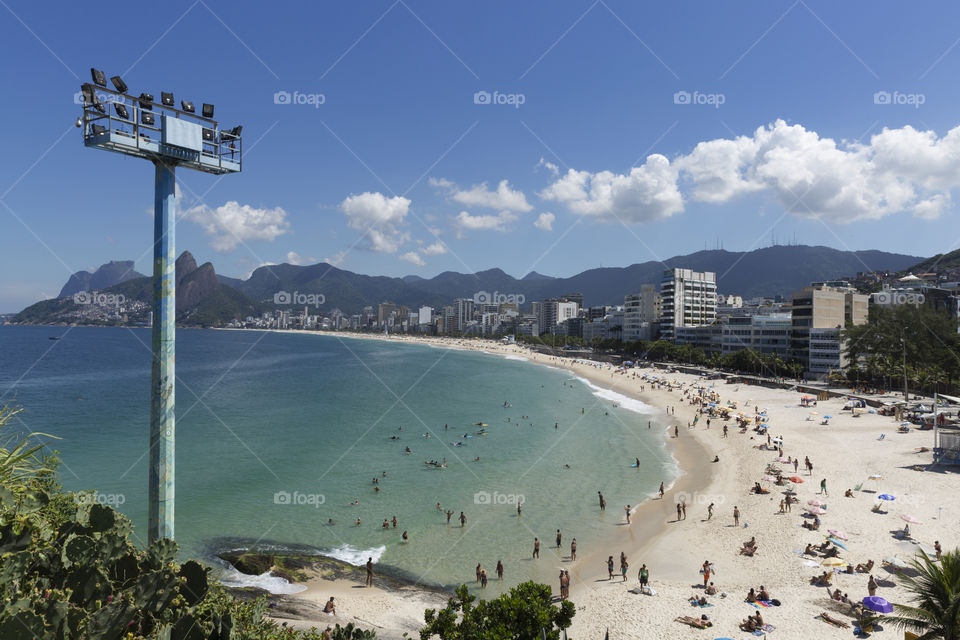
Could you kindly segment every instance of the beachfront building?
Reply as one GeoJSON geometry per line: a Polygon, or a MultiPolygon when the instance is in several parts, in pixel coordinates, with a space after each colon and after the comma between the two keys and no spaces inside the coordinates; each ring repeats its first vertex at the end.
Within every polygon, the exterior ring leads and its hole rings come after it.
{"type": "Polygon", "coordinates": [[[675,268],[664,271],[660,287],[660,305],[659,330],[661,338],[672,342],[676,336],[676,329],[682,327],[695,327],[712,324],[716,319],[716,272],[699,272],[688,269],[675,268]]]}
{"type": "Polygon", "coordinates": [[[643,340],[649,341],[656,339],[658,322],[660,315],[660,297],[654,284],[646,284],[641,286],[639,293],[626,295],[624,299],[624,314],[622,338],[624,342],[643,340]]]}
{"type": "Polygon", "coordinates": [[[459,332],[463,332],[469,323],[473,321],[475,310],[475,301],[471,298],[459,298],[454,300],[455,318],[453,331],[459,332]]]}
{"type": "Polygon", "coordinates": [[[777,313],[766,315],[749,315],[731,316],[721,323],[722,328],[721,349],[722,354],[732,353],[747,348],[759,353],[772,354],[788,357],[792,346],[792,318],[790,313],[777,313]]]}
{"type": "Polygon", "coordinates": [[[553,298],[542,301],[533,301],[533,312],[537,320],[537,335],[542,335],[548,333],[552,334],[557,332],[557,326],[569,319],[577,317],[579,308],[577,303],[559,298],[553,298]]]}
{"type": "Polygon", "coordinates": [[[834,282],[815,283],[794,294],[791,311],[791,326],[792,330],[791,353],[794,358],[801,362],[811,378],[822,379],[832,372],[845,368],[846,364],[841,336],[844,326],[866,324],[868,317],[869,296],[857,293],[849,283],[838,281],[834,282]]]}

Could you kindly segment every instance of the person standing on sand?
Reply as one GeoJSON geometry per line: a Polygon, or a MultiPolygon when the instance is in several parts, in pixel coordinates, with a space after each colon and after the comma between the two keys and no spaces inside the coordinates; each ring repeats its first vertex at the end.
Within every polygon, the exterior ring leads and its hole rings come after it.
{"type": "Polygon", "coordinates": [[[663,482],[660,483],[659,492],[659,497],[662,499],[664,496],[665,491],[664,484],[663,482]]]}
{"type": "Polygon", "coordinates": [[[737,506],[735,506],[733,511],[733,515],[735,526],[739,526],[740,512],[737,506]]]}
{"type": "Polygon", "coordinates": [[[824,495],[828,495],[826,482],[825,478],[821,480],[820,487],[820,493],[824,495]]]}
{"type": "Polygon", "coordinates": [[[678,438],[679,436],[678,426],[676,424],[675,426],[675,438],[678,438]]]}
{"type": "Polygon", "coordinates": [[[793,464],[795,472],[796,474],[798,470],[798,468],[799,460],[800,459],[796,458],[793,460],[793,464]]]}
{"type": "Polygon", "coordinates": [[[504,568],[501,560],[498,559],[498,560],[496,568],[496,572],[498,577],[498,580],[502,580],[504,571],[504,568]]]}
{"type": "Polygon", "coordinates": [[[702,566],[701,572],[703,575],[704,590],[707,587],[712,567],[710,561],[705,561],[702,566]]]}
{"type": "Polygon", "coordinates": [[[613,555],[609,555],[607,560],[608,576],[608,580],[612,580],[614,568],[614,564],[613,555]]]}
{"type": "Polygon", "coordinates": [[[368,557],[368,560],[366,564],[366,587],[373,587],[373,581],[374,575],[372,557],[368,557]]]}
{"type": "Polygon", "coordinates": [[[715,503],[710,503],[708,506],[708,517],[707,519],[708,521],[712,519],[714,504],[715,503]]]}
{"type": "Polygon", "coordinates": [[[576,538],[573,538],[571,544],[571,561],[575,561],[576,559],[576,553],[577,547],[576,538]]]}
{"type": "Polygon", "coordinates": [[[728,427],[725,423],[723,426],[723,437],[726,438],[728,434],[728,427]]]}
{"type": "Polygon", "coordinates": [[[628,504],[625,508],[626,516],[626,522],[628,526],[630,523],[631,507],[632,506],[628,504]]]}
{"type": "Polygon", "coordinates": [[[681,505],[683,518],[684,521],[686,518],[686,507],[685,500],[681,500],[680,507],[681,505]]]}
{"type": "Polygon", "coordinates": [[[681,519],[682,510],[680,502],[677,502],[676,505],[677,517],[676,521],[680,521],[682,518],[681,519]]]}
{"type": "Polygon", "coordinates": [[[558,549],[561,547],[561,543],[562,537],[560,529],[557,530],[556,539],[556,545],[558,549]]]}
{"type": "Polygon", "coordinates": [[[640,583],[641,588],[648,584],[649,577],[649,573],[647,568],[644,563],[639,570],[638,578],[640,583]]]}
{"type": "Polygon", "coordinates": [[[877,591],[878,585],[872,574],[870,574],[868,582],[868,586],[867,584],[869,596],[875,596],[877,591]]]}
{"type": "Polygon", "coordinates": [[[540,548],[540,544],[539,540],[535,536],[535,540],[532,557],[535,558],[539,558],[540,548]]]}
{"type": "Polygon", "coordinates": [[[605,500],[602,493],[599,490],[598,493],[599,503],[601,511],[605,511],[605,500]]]}

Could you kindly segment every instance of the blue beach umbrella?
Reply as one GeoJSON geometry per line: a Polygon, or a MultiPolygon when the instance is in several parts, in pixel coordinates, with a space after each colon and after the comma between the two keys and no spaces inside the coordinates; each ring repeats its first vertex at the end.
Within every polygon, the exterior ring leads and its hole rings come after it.
{"type": "Polygon", "coordinates": [[[877,496],[879,500],[889,501],[893,501],[896,499],[895,496],[888,494],[881,494],[877,496]]]}
{"type": "Polygon", "coordinates": [[[844,543],[832,537],[828,537],[827,540],[828,540],[835,545],[845,550],[849,550],[848,549],[844,543]]]}
{"type": "Polygon", "coordinates": [[[893,611],[893,605],[883,598],[876,596],[868,596],[863,599],[863,603],[864,607],[872,611],[883,613],[889,613],[893,611]]]}

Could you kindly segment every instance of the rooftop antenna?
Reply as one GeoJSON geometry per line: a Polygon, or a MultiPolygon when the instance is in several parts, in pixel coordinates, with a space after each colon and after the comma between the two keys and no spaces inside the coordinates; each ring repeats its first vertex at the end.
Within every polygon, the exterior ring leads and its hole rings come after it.
{"type": "Polygon", "coordinates": [[[92,82],[81,85],[82,115],[74,123],[81,129],[84,145],[151,161],[155,167],[152,350],[148,516],[148,545],[161,538],[174,538],[175,474],[175,316],[176,309],[175,246],[174,228],[176,216],[175,171],[177,166],[217,175],[241,172],[242,153],[241,125],[223,131],[214,118],[214,105],[204,103],[198,116],[193,102],[181,100],[180,109],[176,109],[173,92],[161,91],[161,102],[155,102],[153,94],[144,92],[134,98],[120,75],[109,78],[114,88],[108,88],[106,74],[97,68],[91,68],[92,82]]]}

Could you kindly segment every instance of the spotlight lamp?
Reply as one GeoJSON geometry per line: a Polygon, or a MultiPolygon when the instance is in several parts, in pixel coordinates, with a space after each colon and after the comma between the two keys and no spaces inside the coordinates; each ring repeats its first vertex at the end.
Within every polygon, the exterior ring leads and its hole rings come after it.
{"type": "Polygon", "coordinates": [[[125,93],[128,91],[128,87],[125,83],[120,76],[114,76],[110,78],[111,82],[119,93],[125,93]]]}
{"type": "Polygon", "coordinates": [[[190,113],[195,113],[195,108],[193,102],[181,100],[181,106],[183,111],[190,113]]]}
{"type": "Polygon", "coordinates": [[[212,104],[203,103],[202,108],[202,116],[205,118],[213,118],[214,114],[214,105],[212,104]]]}
{"type": "Polygon", "coordinates": [[[154,95],[144,92],[140,94],[138,101],[141,109],[148,110],[152,110],[152,104],[154,99],[154,95]]]}
{"type": "Polygon", "coordinates": [[[122,104],[118,103],[114,103],[114,107],[117,114],[121,119],[128,120],[130,119],[128,110],[126,106],[122,104]]]}
{"type": "Polygon", "coordinates": [[[174,104],[174,96],[172,92],[161,92],[161,103],[165,106],[172,107],[174,104]]]}
{"type": "Polygon", "coordinates": [[[149,126],[153,126],[155,123],[155,117],[153,113],[141,111],[141,124],[149,126]]]}
{"type": "Polygon", "coordinates": [[[94,83],[100,86],[105,88],[107,85],[107,80],[105,75],[103,71],[95,68],[91,68],[91,75],[94,83]]]}
{"type": "Polygon", "coordinates": [[[85,107],[87,105],[94,104],[96,97],[95,89],[93,85],[89,83],[83,83],[81,86],[81,91],[85,107]]]}

